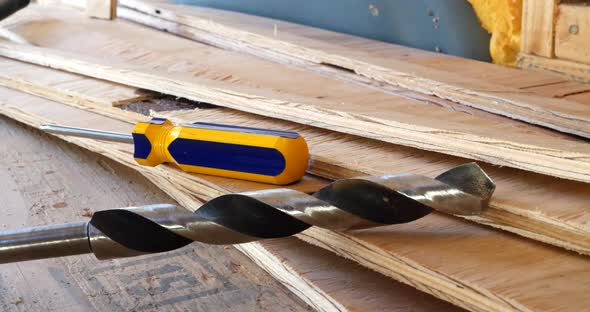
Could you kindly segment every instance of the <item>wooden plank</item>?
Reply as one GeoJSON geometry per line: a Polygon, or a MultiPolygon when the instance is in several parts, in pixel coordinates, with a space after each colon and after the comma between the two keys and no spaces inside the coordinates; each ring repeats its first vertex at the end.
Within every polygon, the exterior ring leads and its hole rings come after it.
{"type": "MultiPolygon", "coordinates": [[[[134,259],[123,259],[116,262],[98,262],[91,256],[70,257],[61,259],[19,263],[0,267],[2,279],[0,307],[4,311],[16,311],[23,308],[29,311],[43,310],[78,311],[110,311],[117,307],[123,310],[133,309],[149,303],[162,309],[207,308],[241,308],[268,311],[279,308],[298,311],[306,307],[301,302],[288,295],[275,281],[234,250],[218,246],[195,244],[177,252],[134,259]],[[219,291],[216,295],[196,296],[209,288],[219,291]],[[127,281],[127,285],[116,289],[120,282],[106,283],[110,279],[127,281]],[[91,279],[92,272],[98,272],[94,283],[82,282],[91,279]],[[229,282],[223,288],[217,280],[229,282]],[[166,281],[172,278],[176,281],[168,286],[166,281]],[[151,277],[145,276],[146,272],[156,272],[151,277]],[[175,271],[157,269],[175,267],[175,271]],[[193,292],[192,296],[178,297],[193,292]],[[133,274],[130,280],[122,278],[133,274]],[[16,303],[20,296],[23,302],[16,303]]],[[[20,127],[15,123],[2,118],[0,124],[5,141],[0,153],[4,160],[0,168],[0,180],[6,205],[2,209],[3,216],[13,216],[10,220],[2,219],[2,229],[72,221],[81,219],[85,209],[91,210],[159,202],[172,201],[137,173],[112,161],[20,127]],[[50,213],[37,213],[28,209],[47,205],[50,213]],[[58,203],[64,208],[52,208],[58,203]]],[[[335,304],[341,311],[372,310],[458,311],[459,309],[402,284],[393,282],[386,277],[321,249],[292,238],[265,242],[256,248],[257,254],[264,261],[263,266],[272,267],[274,273],[294,287],[299,296],[311,299],[321,295],[331,298],[334,304],[317,308],[323,311],[332,310],[335,304]]],[[[326,300],[316,300],[313,304],[319,305],[326,300]]]]}
{"type": "MultiPolygon", "coordinates": [[[[476,221],[520,234],[528,237],[590,255],[590,230],[586,225],[587,210],[585,204],[589,199],[586,195],[584,185],[529,174],[525,175],[514,170],[485,167],[492,173],[499,186],[496,197],[488,211],[476,221]],[[511,204],[515,194],[533,194],[542,193],[548,195],[528,197],[520,201],[518,205],[511,204]],[[552,196],[555,193],[565,194],[558,200],[552,196]],[[561,201],[566,199],[566,193],[568,205],[563,205],[561,201]]],[[[224,109],[190,111],[189,112],[167,113],[160,116],[176,119],[179,123],[196,121],[196,120],[254,127],[284,129],[299,132],[307,138],[315,161],[311,170],[315,174],[329,178],[341,178],[369,174],[381,174],[404,168],[409,172],[428,175],[434,177],[439,171],[469,161],[396,146],[390,146],[357,137],[339,135],[313,128],[224,109]],[[326,140],[333,143],[327,145],[326,140]]],[[[84,94],[80,94],[71,101],[61,102],[75,107],[91,110],[95,113],[126,122],[145,121],[148,117],[108,107],[96,107],[87,102],[84,94]]],[[[46,98],[53,100],[63,98],[59,95],[60,89],[47,92],[46,98]]],[[[579,85],[566,83],[566,90],[576,91],[579,85]]],[[[59,71],[44,69],[46,75],[52,71],[59,75],[59,71]]],[[[149,111],[150,105],[146,102],[142,107],[149,111]]],[[[22,86],[31,84],[24,80],[22,86]]],[[[40,86],[49,90],[52,86],[40,86]]]]}
{"type": "MultiPolygon", "coordinates": [[[[488,210],[481,215],[470,220],[500,228],[531,238],[590,255],[590,228],[586,225],[590,214],[587,204],[590,199],[586,184],[566,181],[523,172],[516,170],[482,165],[493,178],[497,185],[497,190],[488,210]],[[561,194],[559,198],[553,195],[561,194]]],[[[219,110],[201,110],[160,113],[156,116],[170,118],[177,122],[192,122],[196,120],[210,122],[223,122],[250,127],[272,128],[296,131],[305,137],[309,144],[313,162],[311,170],[316,175],[335,179],[366,175],[376,175],[389,173],[401,168],[408,172],[434,177],[440,172],[470,160],[443,156],[398,146],[387,145],[374,141],[352,136],[333,133],[319,129],[233,111],[217,109],[219,110]]]]}
{"type": "MultiPolygon", "coordinates": [[[[377,41],[295,24],[279,20],[202,7],[186,6],[157,1],[151,1],[147,3],[153,4],[164,12],[169,11],[175,12],[180,21],[181,26],[185,24],[184,19],[197,17],[229,27],[289,42],[294,42],[309,48],[318,49],[334,54],[345,52],[356,59],[388,68],[396,68],[396,60],[419,65],[424,67],[453,73],[476,80],[484,80],[492,84],[514,88],[523,88],[568,81],[553,74],[538,73],[533,75],[526,71],[505,67],[501,67],[488,63],[446,55],[377,41]]],[[[223,45],[210,39],[210,44],[223,45]]],[[[203,35],[199,40],[208,41],[203,35]]],[[[138,5],[137,9],[143,11],[138,5]]]]}
{"type": "Polygon", "coordinates": [[[308,297],[307,302],[316,309],[324,311],[333,310],[334,306],[341,310],[352,311],[464,311],[459,308],[406,285],[392,280],[385,276],[365,268],[347,259],[339,257],[332,253],[304,242],[295,238],[269,240],[254,244],[248,255],[257,257],[254,261],[269,272],[276,272],[278,268],[284,267],[288,270],[295,270],[296,279],[291,275],[280,272],[272,275],[301,297],[308,297]],[[305,289],[309,287],[315,287],[315,291],[334,300],[335,305],[322,307],[318,305],[321,301],[310,296],[314,293],[305,289]],[[301,280],[305,281],[309,285],[302,285],[301,280]],[[260,250],[268,255],[260,255],[260,250]],[[267,260],[270,254],[271,261],[267,260]]]}
{"type": "MultiPolygon", "coordinates": [[[[367,289],[372,292],[364,292],[365,287],[342,289],[338,285],[355,283],[355,272],[359,272],[360,285],[384,280],[378,277],[372,277],[365,272],[340,261],[328,258],[318,259],[305,259],[306,263],[286,262],[284,260],[297,258],[287,244],[270,242],[272,250],[265,253],[265,242],[238,245],[236,247],[249,256],[254,258],[265,267],[271,267],[274,273],[281,272],[281,268],[287,267],[290,276],[283,273],[281,277],[284,281],[292,283],[297,276],[294,271],[306,276],[289,287],[300,286],[297,293],[307,299],[314,298],[314,302],[308,301],[315,307],[326,311],[340,310],[344,306],[353,310],[365,306],[369,307],[387,305],[395,307],[399,304],[412,306],[419,310],[431,307],[439,307],[451,311],[456,309],[416,293],[416,296],[425,300],[412,303],[412,297],[403,299],[390,295],[399,288],[400,294],[406,293],[405,287],[387,281],[387,285],[375,284],[367,289]],[[326,288],[321,288],[315,285],[314,275],[326,288]],[[320,269],[315,271],[309,270],[315,263],[321,264],[320,269]],[[329,263],[335,266],[336,272],[326,268],[329,263]],[[274,259],[280,261],[276,263],[269,261],[274,259]],[[315,289],[315,294],[308,290],[315,289]],[[354,293],[350,291],[354,289],[358,289],[354,293]],[[330,273],[333,278],[327,278],[330,273]],[[323,294],[329,297],[322,298],[323,294]]],[[[167,191],[183,201],[185,206],[195,208],[200,205],[200,198],[208,198],[219,195],[222,191],[217,184],[230,188],[254,190],[268,187],[268,185],[227,179],[193,175],[183,173],[171,167],[163,166],[141,171],[150,181],[156,182],[164,188],[168,185],[167,191]],[[168,179],[153,170],[171,173],[175,183],[164,182],[168,179]],[[180,194],[190,189],[190,193],[180,194]],[[183,176],[180,180],[178,174],[183,176]]],[[[17,106],[16,110],[10,109],[31,125],[37,126],[42,122],[51,121],[78,125],[83,124],[96,127],[102,126],[118,131],[130,125],[98,115],[53,102],[48,101],[2,88],[3,99],[25,103],[20,101],[27,99],[26,104],[17,106]]],[[[65,139],[80,145],[95,151],[111,151],[109,156],[137,169],[147,169],[132,163],[130,151],[122,151],[129,146],[74,138],[65,139]]],[[[290,186],[303,191],[318,190],[319,184],[308,178],[302,183],[290,186]]],[[[312,252],[295,246],[301,254],[312,252]]]]}
{"type": "Polygon", "coordinates": [[[86,14],[90,17],[109,20],[116,18],[117,6],[117,0],[86,0],[86,14]]]}
{"type": "MultiPolygon", "coordinates": [[[[424,103],[395,95],[372,91],[349,84],[313,75],[309,73],[220,50],[210,51],[208,47],[123,23],[112,22],[106,23],[84,19],[77,20],[70,13],[54,24],[51,40],[41,35],[38,22],[21,23],[21,32],[35,38],[34,42],[40,45],[52,45],[85,54],[110,55],[108,65],[102,60],[40,48],[2,43],[1,55],[62,69],[195,100],[216,104],[259,114],[272,116],[390,142],[489,162],[582,181],[590,181],[590,166],[587,155],[590,147],[586,142],[562,136],[541,135],[533,129],[496,123],[431,105],[424,109],[424,103]],[[76,43],[91,34],[95,38],[83,46],[76,43]],[[58,31],[60,24],[67,25],[68,21],[77,26],[58,31]],[[190,65],[196,58],[205,63],[200,66],[190,65]],[[167,57],[153,51],[158,51],[173,51],[167,57]],[[216,67],[227,68],[220,77],[216,67]],[[199,50],[208,57],[194,57],[199,50]],[[158,40],[139,40],[147,37],[154,38],[159,35],[158,40]],[[327,89],[318,90],[318,84],[327,89]],[[240,72],[236,78],[230,74],[240,72]],[[371,106],[365,105],[370,98],[371,106]],[[209,69],[208,64],[216,65],[209,69]]],[[[575,108],[571,106],[567,108],[580,113],[575,122],[585,123],[583,115],[589,111],[584,107],[575,108]]],[[[45,11],[41,21],[52,13],[45,11]]]]}
{"type": "Polygon", "coordinates": [[[559,5],[559,13],[557,17],[557,22],[555,28],[555,53],[556,57],[586,64],[590,64],[590,7],[585,3],[579,3],[577,4],[563,4],[559,5]]]}
{"type": "MultiPolygon", "coordinates": [[[[268,18],[209,8],[167,3],[166,1],[143,1],[141,2],[123,2],[123,7],[127,5],[142,12],[146,12],[155,6],[160,12],[159,17],[171,21],[179,21],[179,27],[188,23],[196,18],[208,21],[212,26],[219,25],[236,29],[286,42],[296,43],[298,45],[332,54],[339,54],[346,53],[346,57],[353,57],[358,60],[388,68],[394,68],[401,61],[456,74],[478,80],[484,80],[494,84],[516,88],[564,80],[551,75],[532,75],[507,67],[500,67],[489,63],[456,57],[442,53],[436,53],[330,31],[268,18]]],[[[220,46],[224,43],[219,38],[214,39],[203,35],[197,39],[220,46]]],[[[179,31],[174,29],[167,29],[172,32],[179,31]]]]}
{"type": "MultiPolygon", "coordinates": [[[[303,239],[348,257],[362,264],[419,289],[456,304],[474,311],[531,311],[567,310],[576,311],[586,308],[590,302],[588,295],[590,272],[587,268],[590,263],[588,258],[554,248],[548,248],[535,242],[433,213],[417,222],[348,233],[338,233],[313,229],[301,235],[303,239]]],[[[116,143],[104,143],[86,139],[63,138],[68,141],[102,154],[137,170],[180,203],[188,207],[197,207],[198,198],[206,199],[230,191],[243,191],[252,189],[252,183],[231,180],[229,186],[224,183],[229,180],[187,174],[170,167],[162,166],[151,168],[140,167],[131,161],[129,152],[121,154],[116,143]]],[[[100,125],[106,130],[118,130],[111,126],[113,121],[105,117],[54,102],[32,99],[30,95],[23,95],[27,100],[5,94],[2,98],[11,101],[0,105],[1,114],[33,126],[45,121],[63,122],[64,116],[75,116],[90,125],[89,120],[94,120],[93,125],[100,125]]],[[[249,246],[239,245],[241,249],[249,246]]]]}
{"type": "Polygon", "coordinates": [[[329,47],[332,43],[322,35],[321,40],[315,39],[313,45],[308,45],[309,40],[286,40],[282,30],[280,40],[244,30],[249,28],[234,28],[211,21],[211,17],[201,18],[193,16],[190,12],[196,10],[189,7],[176,7],[138,0],[123,0],[121,12],[122,17],[150,26],[178,34],[182,36],[224,48],[237,50],[275,61],[291,64],[298,64],[306,69],[342,79],[349,79],[361,84],[368,84],[367,80],[376,84],[378,88],[386,89],[390,86],[400,87],[421,93],[432,95],[468,106],[535,124],[582,136],[590,136],[588,129],[582,130],[577,122],[571,123],[571,118],[575,118],[571,103],[567,105],[561,101],[542,99],[533,95],[520,92],[516,89],[491,84],[483,80],[467,79],[463,76],[414,65],[394,58],[389,60],[387,67],[377,65],[369,59],[356,57],[351,48],[329,47]],[[334,68],[342,69],[334,72],[334,68]]]}
{"type": "Polygon", "coordinates": [[[517,62],[519,67],[524,69],[531,70],[549,72],[554,73],[575,81],[586,83],[590,83],[590,65],[564,60],[541,57],[527,54],[523,54],[521,53],[517,62]]]}
{"type": "Polygon", "coordinates": [[[521,52],[545,57],[552,58],[554,54],[554,28],[556,11],[559,0],[524,0],[523,5],[523,15],[521,39],[521,52]]]}
{"type": "MultiPolygon", "coordinates": [[[[539,240],[588,254],[589,247],[587,238],[589,234],[585,225],[585,213],[583,202],[588,199],[582,198],[578,200],[570,200],[581,204],[570,204],[565,211],[557,210],[553,206],[562,206],[560,202],[553,203],[547,198],[537,201],[524,202],[515,211],[512,205],[503,204],[499,201],[493,205],[494,210],[487,213],[479,222],[499,227],[539,240]],[[520,209],[531,212],[526,214],[518,212],[520,209]],[[537,213],[537,208],[531,209],[538,206],[541,213],[537,213]],[[574,213],[577,218],[570,218],[574,213]]],[[[407,149],[402,153],[399,147],[388,150],[373,151],[374,158],[368,157],[366,165],[355,167],[348,164],[358,164],[354,158],[342,165],[359,174],[368,174],[383,173],[398,167],[398,159],[412,159],[411,155],[426,154],[423,152],[407,149]],[[382,163],[392,165],[383,167],[378,165],[382,163]],[[386,155],[396,155],[392,158],[386,155]]],[[[506,183],[506,189],[517,189],[524,193],[533,193],[555,183],[533,175],[527,178],[512,182],[514,176],[520,175],[503,169],[503,173],[498,173],[506,183]],[[532,183],[528,179],[532,180],[547,181],[542,183],[532,183]]],[[[99,113],[117,119],[128,121],[135,121],[139,120],[136,114],[126,114],[122,111],[102,110],[95,107],[88,107],[99,113]]],[[[573,190],[583,190],[581,186],[575,187],[561,183],[561,188],[552,190],[546,189],[544,193],[562,192],[566,189],[573,190]]],[[[409,170],[417,170],[413,168],[426,168],[419,159],[413,163],[409,161],[402,165],[409,170]]],[[[329,150],[316,153],[316,157],[322,155],[333,155],[332,160],[338,158],[333,151],[341,151],[336,146],[329,150]]],[[[440,170],[468,160],[459,160],[445,163],[440,162],[440,170]]],[[[230,116],[225,116],[213,121],[222,123],[233,118],[230,116]]],[[[362,151],[368,148],[361,146],[357,147],[351,146],[353,150],[362,151]]],[[[510,202],[511,193],[506,193],[504,202],[510,202]]],[[[433,155],[429,156],[434,162],[436,158],[443,159],[441,155],[433,155]]],[[[195,116],[195,120],[213,118],[205,116],[195,116]]],[[[244,118],[233,121],[237,123],[245,122],[244,118]]],[[[85,100],[76,98],[70,104],[85,100]]],[[[279,124],[273,126],[279,128],[286,126],[279,124]]],[[[580,196],[573,192],[572,197],[580,196]]],[[[310,133],[309,137],[314,137],[314,133],[310,133]]],[[[437,170],[428,172],[432,175],[437,170]]],[[[342,154],[347,154],[346,149],[342,154]]]]}
{"type": "MultiPolygon", "coordinates": [[[[121,311],[153,309],[164,310],[253,310],[270,311],[276,309],[295,311],[306,311],[310,308],[243,255],[232,248],[210,245],[194,244],[177,252],[131,259],[100,262],[90,255],[16,263],[0,266],[0,310],[7,311],[121,311]]],[[[84,220],[94,211],[116,207],[150,204],[161,202],[174,203],[171,199],[135,171],[95,154],[23,127],[19,123],[1,117],[0,126],[3,142],[0,152],[3,160],[0,167],[3,204],[1,208],[3,230],[84,220]]],[[[419,295],[424,301],[429,299],[419,295]]]]}
{"type": "Polygon", "coordinates": [[[525,88],[522,89],[532,92],[549,97],[562,98],[566,98],[569,100],[568,96],[571,95],[582,93],[590,91],[590,84],[581,84],[576,82],[570,81],[567,81],[558,83],[546,85],[536,86],[525,88]]]}
{"type": "Polygon", "coordinates": [[[567,98],[568,100],[586,104],[590,104],[590,92],[581,92],[583,93],[572,94],[567,96],[567,98]]]}
{"type": "Polygon", "coordinates": [[[97,107],[104,106],[115,106],[150,99],[156,95],[152,92],[101,80],[93,79],[74,74],[52,70],[47,68],[13,60],[2,58],[0,61],[0,85],[11,88],[15,88],[33,94],[44,96],[57,101],[79,101],[83,99],[85,105],[97,107]]]}

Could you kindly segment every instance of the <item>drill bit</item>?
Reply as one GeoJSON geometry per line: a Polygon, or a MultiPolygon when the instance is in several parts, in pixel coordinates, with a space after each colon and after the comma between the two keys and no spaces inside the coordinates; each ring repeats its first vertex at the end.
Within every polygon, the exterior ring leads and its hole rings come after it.
{"type": "Polygon", "coordinates": [[[468,163],[445,172],[434,179],[415,174],[388,175],[337,180],[312,195],[288,189],[278,189],[222,195],[207,202],[193,212],[183,207],[164,204],[97,211],[88,222],[83,222],[0,233],[0,263],[4,263],[87,253],[94,253],[98,259],[107,259],[170,251],[187,245],[194,241],[212,244],[239,244],[258,240],[291,236],[313,226],[342,231],[410,222],[421,218],[435,210],[456,215],[477,215],[486,207],[495,188],[495,184],[476,163],[468,163]]]}

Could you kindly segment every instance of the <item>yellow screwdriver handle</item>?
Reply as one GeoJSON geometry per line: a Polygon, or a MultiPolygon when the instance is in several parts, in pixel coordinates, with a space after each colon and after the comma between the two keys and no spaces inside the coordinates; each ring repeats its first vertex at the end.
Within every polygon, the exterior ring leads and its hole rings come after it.
{"type": "Polygon", "coordinates": [[[164,163],[174,163],[187,172],[206,174],[280,185],[292,183],[304,176],[309,162],[309,152],[305,139],[295,132],[272,130],[207,123],[196,123],[179,126],[175,125],[169,120],[162,118],[154,118],[150,121],[137,123],[132,133],[135,150],[134,157],[140,165],[154,166],[164,163]]]}

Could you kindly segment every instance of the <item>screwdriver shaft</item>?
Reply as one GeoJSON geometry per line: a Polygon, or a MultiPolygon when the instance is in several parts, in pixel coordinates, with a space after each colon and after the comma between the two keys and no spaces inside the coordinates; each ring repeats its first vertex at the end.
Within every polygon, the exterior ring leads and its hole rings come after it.
{"type": "Polygon", "coordinates": [[[119,142],[126,143],[133,143],[133,137],[128,134],[113,132],[109,132],[96,130],[81,128],[56,125],[45,124],[40,127],[40,129],[48,133],[78,137],[96,139],[107,141],[119,142]]]}

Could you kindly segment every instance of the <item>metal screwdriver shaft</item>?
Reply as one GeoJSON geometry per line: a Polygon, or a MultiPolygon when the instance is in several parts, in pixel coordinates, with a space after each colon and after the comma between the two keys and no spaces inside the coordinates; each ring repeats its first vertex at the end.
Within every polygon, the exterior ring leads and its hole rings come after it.
{"type": "Polygon", "coordinates": [[[474,163],[457,166],[434,179],[414,174],[390,175],[338,180],[328,185],[311,195],[288,189],[278,189],[222,195],[207,202],[193,212],[185,208],[173,205],[156,205],[97,211],[88,222],[7,232],[0,232],[0,263],[90,253],[101,259],[124,257],[174,250],[196,241],[212,244],[236,244],[265,239],[291,236],[313,226],[342,231],[410,222],[422,218],[435,210],[458,215],[477,215],[486,207],[495,188],[494,182],[474,163]]]}
{"type": "Polygon", "coordinates": [[[40,127],[40,129],[48,133],[70,136],[95,139],[116,142],[129,143],[133,143],[133,139],[132,135],[128,134],[113,132],[109,132],[89,129],[72,127],[63,126],[57,125],[45,124],[40,127]]]}

